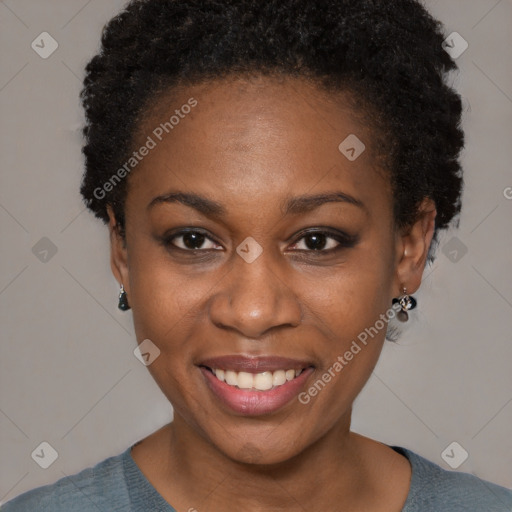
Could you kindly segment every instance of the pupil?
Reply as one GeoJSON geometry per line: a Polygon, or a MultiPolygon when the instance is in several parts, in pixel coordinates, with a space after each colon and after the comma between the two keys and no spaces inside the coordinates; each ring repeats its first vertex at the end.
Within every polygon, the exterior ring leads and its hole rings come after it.
{"type": "Polygon", "coordinates": [[[188,233],[183,235],[183,241],[185,246],[190,249],[195,249],[200,248],[204,241],[205,237],[203,234],[197,233],[188,233]]]}
{"type": "Polygon", "coordinates": [[[309,250],[318,250],[322,249],[325,245],[326,241],[326,236],[323,234],[311,234],[306,237],[306,244],[309,250]]]}

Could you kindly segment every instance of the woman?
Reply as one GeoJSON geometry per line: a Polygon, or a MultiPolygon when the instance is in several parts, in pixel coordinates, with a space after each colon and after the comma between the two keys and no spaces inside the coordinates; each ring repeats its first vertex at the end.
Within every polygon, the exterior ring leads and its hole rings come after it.
{"type": "Polygon", "coordinates": [[[101,52],[88,63],[82,98],[86,114],[86,169],[81,190],[87,206],[110,227],[112,271],[120,284],[119,308],[132,310],[141,359],[173,406],[175,420],[119,455],[52,485],[30,491],[7,504],[2,510],[84,511],[99,510],[224,511],[228,510],[403,511],[512,510],[512,491],[467,474],[448,472],[404,447],[386,445],[350,431],[352,405],[374,368],[386,337],[396,338],[396,326],[412,315],[426,262],[433,259],[438,232],[450,225],[460,212],[462,179],[458,158],[463,144],[460,97],[445,82],[447,72],[457,67],[443,47],[442,28],[416,0],[260,1],[135,0],[104,29],[101,52]]]}

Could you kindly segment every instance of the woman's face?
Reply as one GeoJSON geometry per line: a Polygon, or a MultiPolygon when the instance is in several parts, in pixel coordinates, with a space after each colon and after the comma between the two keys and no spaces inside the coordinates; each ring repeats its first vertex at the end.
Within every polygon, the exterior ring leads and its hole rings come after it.
{"type": "Polygon", "coordinates": [[[381,321],[405,279],[410,293],[418,286],[421,272],[412,275],[413,262],[405,261],[403,250],[407,240],[395,232],[389,178],[377,168],[370,129],[355,117],[342,96],[330,97],[304,81],[263,78],[251,82],[235,80],[187,88],[162,99],[141,128],[137,148],[149,142],[152,147],[129,177],[126,204],[126,247],[112,235],[112,260],[115,276],[124,284],[132,309],[138,343],[149,338],[161,353],[147,368],[188,427],[233,459],[248,460],[255,455],[246,446],[256,446],[261,462],[270,463],[288,460],[337,427],[349,424],[351,405],[372,372],[386,335],[381,321]],[[215,367],[230,372],[228,385],[212,373],[215,367]],[[300,375],[282,385],[287,370],[303,370],[300,375]],[[269,390],[241,389],[238,386],[273,387],[269,390]],[[343,154],[338,147],[350,135],[343,154]],[[162,128],[174,114],[172,128],[162,128]],[[367,147],[359,156],[361,148],[354,136],[367,147]]]}

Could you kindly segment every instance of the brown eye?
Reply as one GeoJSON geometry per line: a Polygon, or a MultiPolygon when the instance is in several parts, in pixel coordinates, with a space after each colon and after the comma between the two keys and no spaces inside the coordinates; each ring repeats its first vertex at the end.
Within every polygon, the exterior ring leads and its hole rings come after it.
{"type": "Polygon", "coordinates": [[[326,244],[329,238],[325,234],[321,233],[314,233],[316,234],[311,234],[304,237],[305,243],[308,249],[313,250],[321,250],[326,248],[326,244]]]}
{"type": "Polygon", "coordinates": [[[324,231],[314,231],[312,232],[306,233],[293,244],[292,248],[299,251],[312,252],[312,251],[325,253],[337,250],[343,248],[353,247],[357,241],[357,237],[350,236],[342,233],[332,233],[324,231]]]}
{"type": "Polygon", "coordinates": [[[181,237],[183,241],[184,246],[189,249],[200,249],[204,242],[206,238],[203,234],[195,233],[187,233],[181,237]]]}
{"type": "Polygon", "coordinates": [[[199,231],[182,231],[166,238],[165,244],[169,246],[173,246],[179,249],[187,251],[202,250],[217,250],[221,247],[203,233],[199,231]]]}

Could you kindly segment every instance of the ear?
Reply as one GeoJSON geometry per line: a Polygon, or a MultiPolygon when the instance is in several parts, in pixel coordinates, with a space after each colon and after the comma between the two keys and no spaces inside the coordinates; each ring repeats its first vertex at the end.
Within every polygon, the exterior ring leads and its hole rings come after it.
{"type": "Polygon", "coordinates": [[[419,208],[418,218],[414,224],[397,232],[396,247],[396,255],[397,259],[396,268],[395,287],[397,292],[397,296],[402,295],[405,286],[408,294],[412,294],[419,289],[421,283],[426,261],[433,236],[435,227],[435,220],[437,213],[433,199],[426,198],[422,202],[419,208]]]}
{"type": "Polygon", "coordinates": [[[110,205],[107,206],[107,211],[109,218],[109,224],[110,246],[111,250],[110,257],[110,262],[112,271],[117,281],[124,286],[125,290],[129,296],[129,276],[127,250],[125,240],[121,235],[119,227],[112,209],[110,205]]]}

